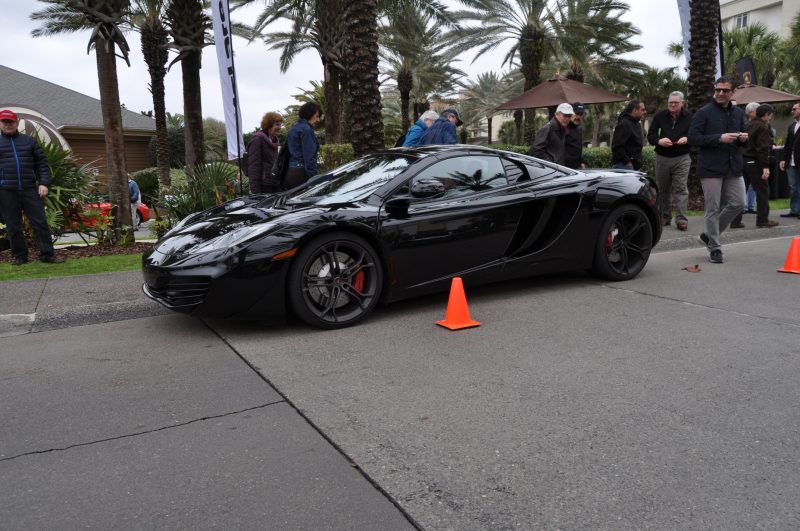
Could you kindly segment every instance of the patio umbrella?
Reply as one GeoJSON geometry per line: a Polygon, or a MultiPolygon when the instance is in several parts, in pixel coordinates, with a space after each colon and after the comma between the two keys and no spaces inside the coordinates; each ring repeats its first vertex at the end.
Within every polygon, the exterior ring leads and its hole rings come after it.
{"type": "Polygon", "coordinates": [[[768,103],[795,101],[800,101],[800,96],[758,85],[744,85],[737,88],[733,97],[737,105],[747,104],[751,102],[768,103]]]}
{"type": "Polygon", "coordinates": [[[546,81],[526,91],[522,94],[497,107],[498,110],[508,110],[551,107],[561,104],[579,101],[585,104],[589,104],[626,101],[627,97],[616,94],[601,88],[596,87],[577,81],[556,76],[555,78],[546,81]]]}

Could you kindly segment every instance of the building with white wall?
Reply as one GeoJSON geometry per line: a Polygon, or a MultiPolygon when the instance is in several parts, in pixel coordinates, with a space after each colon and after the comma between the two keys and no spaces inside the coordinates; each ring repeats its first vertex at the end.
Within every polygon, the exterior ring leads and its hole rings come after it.
{"type": "Polygon", "coordinates": [[[789,37],[792,20],[800,13],[800,0],[720,0],[721,16],[723,27],[727,29],[749,26],[759,22],[769,30],[778,33],[781,38],[789,37]]]}

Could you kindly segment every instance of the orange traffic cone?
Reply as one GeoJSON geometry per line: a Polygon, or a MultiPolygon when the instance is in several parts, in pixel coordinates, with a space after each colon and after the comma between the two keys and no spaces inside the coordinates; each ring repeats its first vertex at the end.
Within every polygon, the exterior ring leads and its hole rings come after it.
{"type": "Polygon", "coordinates": [[[480,326],[479,322],[471,320],[461,277],[454,277],[452,280],[448,304],[445,319],[441,321],[437,321],[436,324],[451,330],[456,330],[480,326]]]}
{"type": "Polygon", "coordinates": [[[800,237],[794,237],[791,242],[788,254],[783,268],[777,269],[780,272],[800,274],[800,237]]]}

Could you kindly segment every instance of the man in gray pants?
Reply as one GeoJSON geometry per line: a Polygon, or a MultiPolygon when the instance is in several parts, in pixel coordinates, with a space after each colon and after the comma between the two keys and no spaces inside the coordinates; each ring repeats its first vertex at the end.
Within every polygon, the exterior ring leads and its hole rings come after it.
{"type": "Polygon", "coordinates": [[[735,90],[733,80],[726,75],[715,81],[714,97],[713,101],[699,109],[692,118],[688,136],[689,145],[699,147],[696,173],[701,182],[704,195],[706,230],[697,237],[706,245],[710,252],[709,260],[713,263],[723,263],[723,258],[720,240],[720,235],[730,223],[742,210],[745,200],[745,189],[742,175],[743,161],[740,145],[747,141],[745,112],[731,103],[735,90]]]}
{"type": "Polygon", "coordinates": [[[676,211],[676,228],[682,232],[688,229],[687,212],[688,206],[688,177],[691,164],[688,141],[688,133],[692,117],[691,113],[684,109],[684,96],[680,91],[674,91],[668,95],[668,108],[655,114],[647,135],[648,142],[655,147],[656,154],[655,171],[658,188],[658,199],[665,227],[670,225],[672,216],[672,200],[674,196],[676,211]]]}

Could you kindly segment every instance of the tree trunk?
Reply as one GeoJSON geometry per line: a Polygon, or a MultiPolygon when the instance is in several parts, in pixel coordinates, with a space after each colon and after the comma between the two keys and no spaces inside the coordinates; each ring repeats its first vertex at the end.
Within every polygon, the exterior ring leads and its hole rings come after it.
{"type": "Polygon", "coordinates": [[[324,84],[323,88],[325,97],[325,131],[326,143],[337,144],[342,142],[341,133],[341,105],[340,78],[339,71],[336,66],[323,59],[323,66],[325,74],[324,84]]]}
{"type": "Polygon", "coordinates": [[[185,149],[185,160],[187,168],[193,168],[198,164],[205,163],[205,153],[201,95],[200,72],[202,58],[199,52],[191,51],[181,62],[184,103],[184,114],[185,126],[184,131],[186,144],[185,149]]]}
{"type": "Polygon", "coordinates": [[[377,13],[377,0],[352,0],[346,9],[347,32],[350,40],[346,57],[348,68],[350,100],[355,103],[350,114],[351,119],[352,143],[355,157],[360,157],[364,155],[385,149],[384,130],[381,112],[381,101],[378,64],[377,13]]]}
{"type": "MultiPolygon", "coordinates": [[[[410,100],[410,93],[413,88],[413,75],[411,71],[404,68],[402,68],[398,74],[397,83],[398,89],[400,93],[401,107],[401,114],[402,128],[404,133],[408,130],[411,125],[409,114],[410,100]]],[[[417,117],[414,121],[415,123],[418,119],[417,117]]]]}
{"type": "MultiPolygon", "coordinates": [[[[525,91],[541,83],[541,66],[546,57],[544,35],[531,25],[527,25],[524,29],[520,38],[519,46],[520,62],[520,69],[525,79],[524,88],[525,91]]],[[[536,133],[535,126],[535,109],[526,109],[524,116],[524,141],[526,145],[532,145],[536,133]]]]}
{"type": "Polygon", "coordinates": [[[168,59],[167,45],[168,41],[168,31],[160,24],[157,28],[142,28],[142,41],[141,45],[144,58],[150,75],[151,83],[150,87],[153,101],[156,130],[156,162],[159,174],[159,184],[162,191],[171,185],[170,170],[170,152],[166,117],[164,80],[166,73],[166,66],[168,59]]]}
{"type": "Polygon", "coordinates": [[[488,126],[488,138],[487,145],[491,146],[492,142],[492,120],[493,120],[492,116],[488,116],[487,118],[488,126]]]}
{"type": "Polygon", "coordinates": [[[125,148],[116,64],[115,48],[113,44],[98,37],[95,41],[95,47],[101,105],[105,135],[106,154],[108,173],[109,196],[112,207],[111,213],[113,220],[113,240],[119,245],[131,245],[134,241],[130,198],[128,188],[125,148]]]}
{"type": "Polygon", "coordinates": [[[518,109],[513,114],[515,125],[515,136],[514,143],[517,145],[522,145],[522,127],[524,112],[518,109]]]}

